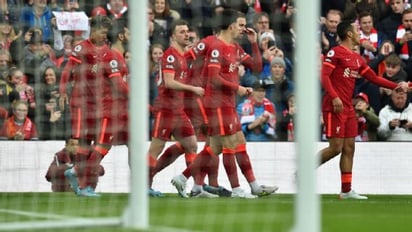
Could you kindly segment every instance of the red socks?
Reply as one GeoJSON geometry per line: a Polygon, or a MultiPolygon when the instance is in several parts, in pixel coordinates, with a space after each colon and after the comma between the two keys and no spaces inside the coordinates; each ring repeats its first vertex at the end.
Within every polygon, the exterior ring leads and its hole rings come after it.
{"type": "Polygon", "coordinates": [[[157,162],[158,161],[149,154],[148,155],[148,159],[149,173],[149,177],[148,181],[149,186],[152,186],[153,178],[156,172],[155,171],[157,162]]]}
{"type": "Polygon", "coordinates": [[[248,153],[247,153],[245,144],[241,144],[236,147],[236,152],[235,154],[237,162],[243,174],[248,182],[249,183],[250,183],[256,180],[251,164],[248,153]]]}
{"type": "Polygon", "coordinates": [[[346,193],[350,191],[351,191],[352,177],[352,172],[342,172],[341,175],[341,191],[342,193],[346,193]]]}
{"type": "Polygon", "coordinates": [[[222,152],[223,156],[223,164],[230,183],[232,188],[232,189],[240,186],[238,177],[237,173],[237,169],[235,157],[235,151],[231,149],[227,148],[223,148],[222,152]]]}
{"type": "Polygon", "coordinates": [[[155,169],[155,173],[157,173],[159,172],[168,166],[175,161],[178,157],[184,153],[184,151],[180,143],[176,143],[171,146],[167,148],[157,161],[157,163],[155,169]]]}

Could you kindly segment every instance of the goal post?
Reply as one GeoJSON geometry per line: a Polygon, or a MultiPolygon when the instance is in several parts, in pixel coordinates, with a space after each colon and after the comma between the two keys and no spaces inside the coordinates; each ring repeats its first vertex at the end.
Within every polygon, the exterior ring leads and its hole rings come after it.
{"type": "Polygon", "coordinates": [[[148,117],[141,117],[149,114],[147,105],[148,99],[148,90],[147,90],[149,79],[146,77],[148,72],[147,47],[148,30],[147,27],[147,1],[129,1],[129,10],[134,13],[129,15],[130,28],[132,41],[130,44],[131,48],[131,52],[133,55],[130,68],[130,99],[130,131],[130,144],[129,142],[131,171],[129,202],[123,218],[123,223],[126,228],[147,229],[149,225],[148,207],[147,184],[148,169],[147,168],[146,144],[148,140],[147,132],[148,130],[148,117]]]}
{"type": "Polygon", "coordinates": [[[316,232],[320,231],[320,212],[319,197],[316,193],[316,169],[318,162],[316,154],[317,144],[319,136],[319,70],[319,56],[317,31],[319,30],[319,16],[320,0],[310,1],[296,0],[296,8],[301,9],[298,14],[295,14],[295,23],[297,31],[297,37],[295,53],[296,61],[296,70],[295,74],[296,84],[296,93],[297,105],[300,113],[297,114],[297,141],[296,145],[297,165],[297,193],[295,199],[295,224],[292,232],[316,232]]]}

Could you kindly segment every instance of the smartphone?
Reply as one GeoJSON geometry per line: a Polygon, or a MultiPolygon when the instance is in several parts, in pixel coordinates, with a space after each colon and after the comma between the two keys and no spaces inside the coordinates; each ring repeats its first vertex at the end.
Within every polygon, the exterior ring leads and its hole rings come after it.
{"type": "Polygon", "coordinates": [[[400,126],[406,125],[408,122],[408,120],[404,119],[402,120],[400,120],[400,126]]]}
{"type": "Polygon", "coordinates": [[[268,43],[268,48],[275,46],[276,48],[276,42],[273,40],[269,40],[268,43]]]}

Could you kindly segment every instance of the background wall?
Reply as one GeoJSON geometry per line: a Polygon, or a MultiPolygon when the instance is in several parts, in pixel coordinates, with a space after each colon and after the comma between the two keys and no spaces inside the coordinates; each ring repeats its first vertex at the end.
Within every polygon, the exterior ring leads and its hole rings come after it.
{"type": "MultiPolygon", "coordinates": [[[[369,142],[365,143],[357,143],[353,173],[353,187],[358,193],[373,194],[412,194],[412,187],[410,180],[412,173],[412,143],[384,143],[369,142]]],[[[45,180],[44,175],[55,153],[64,147],[64,141],[27,141],[23,142],[13,141],[0,141],[0,192],[50,192],[50,184],[45,180]]],[[[295,154],[294,144],[286,142],[276,142],[274,143],[248,143],[248,149],[258,182],[267,185],[276,185],[280,186],[279,193],[295,193],[295,179],[296,175],[295,164],[296,159],[295,154]]],[[[112,147],[112,149],[102,162],[106,170],[105,176],[101,177],[97,188],[98,192],[129,192],[129,169],[127,159],[127,148],[123,146],[112,147]]],[[[340,187],[339,158],[335,158],[316,170],[318,178],[318,193],[339,193],[340,187]]],[[[180,157],[176,162],[155,177],[153,187],[163,192],[176,192],[170,181],[173,176],[181,172],[185,167],[184,158],[180,157]]],[[[219,183],[227,188],[230,187],[222,166],[219,172],[219,183]]],[[[249,187],[239,170],[238,172],[242,187],[249,191],[249,187]]],[[[319,143],[319,149],[325,147],[328,143],[319,143]]],[[[193,183],[190,179],[188,186],[188,192],[193,183]]],[[[203,143],[199,143],[199,149],[203,147],[203,143]]]]}

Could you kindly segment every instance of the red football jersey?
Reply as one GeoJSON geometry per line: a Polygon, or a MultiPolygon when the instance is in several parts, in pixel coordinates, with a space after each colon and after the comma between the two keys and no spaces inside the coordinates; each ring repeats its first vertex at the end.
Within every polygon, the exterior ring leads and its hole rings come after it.
{"type": "Polygon", "coordinates": [[[179,111],[183,111],[183,99],[184,91],[177,91],[172,89],[166,88],[163,78],[163,73],[169,73],[174,74],[174,79],[182,83],[187,83],[187,74],[188,68],[187,63],[185,57],[181,54],[173,47],[169,47],[164,53],[161,61],[161,65],[157,79],[158,94],[153,105],[153,110],[164,110],[179,111]]]}
{"type": "MultiPolygon", "coordinates": [[[[203,72],[206,55],[209,49],[218,38],[214,35],[205,37],[201,40],[185,54],[187,61],[190,65],[188,76],[188,80],[192,85],[199,86],[204,88],[206,85],[206,77],[202,74],[203,72]]],[[[188,94],[193,94],[192,92],[188,94]]]]}
{"type": "MultiPolygon", "coordinates": [[[[360,73],[364,70],[369,68],[362,58],[359,54],[352,51],[345,47],[341,46],[336,46],[329,51],[325,57],[322,68],[322,74],[322,78],[329,78],[332,86],[334,90],[343,103],[344,112],[353,111],[352,98],[356,79],[361,77],[360,73]],[[328,77],[323,76],[326,73],[331,73],[328,77]]],[[[333,111],[332,99],[337,96],[331,96],[331,91],[328,91],[329,86],[323,86],[326,90],[323,98],[322,107],[322,111],[333,111]]]]}
{"type": "Polygon", "coordinates": [[[70,60],[74,61],[77,64],[73,72],[74,85],[71,97],[71,104],[78,107],[87,107],[88,112],[95,112],[99,118],[103,114],[107,115],[111,114],[113,100],[112,89],[113,91],[111,78],[121,77],[119,62],[108,46],[104,46],[98,47],[92,44],[89,40],[85,40],[74,47],[70,60]]]}
{"type": "Polygon", "coordinates": [[[206,107],[216,108],[219,107],[236,107],[236,93],[239,86],[239,79],[238,68],[239,64],[251,57],[246,53],[245,53],[241,46],[237,44],[228,44],[217,38],[210,46],[207,53],[204,74],[207,78],[207,82],[204,101],[206,107]]]}

